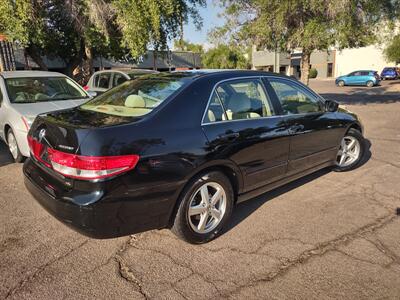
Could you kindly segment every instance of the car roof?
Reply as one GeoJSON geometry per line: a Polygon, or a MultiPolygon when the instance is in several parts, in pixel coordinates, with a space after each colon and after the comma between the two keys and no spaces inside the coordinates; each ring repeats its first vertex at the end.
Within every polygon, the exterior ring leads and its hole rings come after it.
{"type": "Polygon", "coordinates": [[[34,71],[30,70],[28,71],[8,71],[0,72],[0,76],[1,76],[6,79],[9,78],[14,78],[33,77],[65,77],[67,76],[61,73],[46,71],[34,71]]]}
{"type": "Polygon", "coordinates": [[[357,70],[350,73],[359,72],[378,72],[374,70],[357,70]]]}
{"type": "Polygon", "coordinates": [[[97,71],[92,74],[108,73],[117,72],[121,72],[126,74],[139,73],[150,73],[148,74],[155,73],[159,73],[158,71],[147,69],[138,69],[120,68],[113,68],[115,69],[110,69],[97,71]]]}
{"type": "Polygon", "coordinates": [[[227,77],[232,77],[255,76],[270,76],[286,78],[294,79],[290,77],[285,75],[270,72],[254,70],[248,70],[226,69],[197,69],[199,70],[194,70],[174,71],[170,73],[174,73],[191,74],[193,78],[194,77],[200,78],[207,77],[213,77],[221,75],[223,75],[227,77]]]}

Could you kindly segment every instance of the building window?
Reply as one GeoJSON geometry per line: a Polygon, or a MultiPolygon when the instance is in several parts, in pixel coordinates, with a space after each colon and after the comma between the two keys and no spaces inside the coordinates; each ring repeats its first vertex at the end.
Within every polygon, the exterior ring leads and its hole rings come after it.
{"type": "Polygon", "coordinates": [[[327,77],[333,77],[333,63],[328,63],[327,66],[327,77]]]}

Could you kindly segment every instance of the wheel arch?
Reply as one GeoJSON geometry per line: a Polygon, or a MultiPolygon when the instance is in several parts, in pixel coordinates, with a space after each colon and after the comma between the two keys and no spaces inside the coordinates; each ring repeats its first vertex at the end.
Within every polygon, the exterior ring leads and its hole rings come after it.
{"type": "Polygon", "coordinates": [[[226,176],[229,180],[231,184],[234,191],[234,202],[236,203],[238,195],[243,188],[243,180],[242,175],[239,168],[231,161],[226,161],[216,161],[212,163],[204,165],[197,169],[187,176],[186,182],[176,194],[176,200],[173,208],[170,214],[168,225],[168,227],[172,226],[175,217],[179,207],[181,200],[182,194],[193,178],[207,172],[216,171],[220,172],[226,176]]]}
{"type": "Polygon", "coordinates": [[[362,126],[358,123],[352,123],[348,128],[346,132],[347,133],[350,129],[354,129],[359,131],[362,135],[363,134],[363,130],[362,126]]]}
{"type": "Polygon", "coordinates": [[[5,124],[4,129],[4,136],[5,140],[7,143],[8,145],[8,134],[9,130],[13,130],[13,129],[9,124],[5,124]]]}

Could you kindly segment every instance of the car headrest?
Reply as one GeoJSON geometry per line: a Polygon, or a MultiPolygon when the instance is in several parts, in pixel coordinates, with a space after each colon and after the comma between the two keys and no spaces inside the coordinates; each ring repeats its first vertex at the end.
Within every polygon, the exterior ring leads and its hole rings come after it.
{"type": "Polygon", "coordinates": [[[137,108],[145,108],[146,106],[145,100],[140,96],[138,95],[129,95],[126,99],[124,105],[126,106],[124,107],[137,108]]]}
{"type": "Polygon", "coordinates": [[[248,112],[251,108],[251,101],[249,97],[244,93],[235,93],[231,98],[228,105],[228,109],[229,109],[234,113],[241,113],[248,112]]]}

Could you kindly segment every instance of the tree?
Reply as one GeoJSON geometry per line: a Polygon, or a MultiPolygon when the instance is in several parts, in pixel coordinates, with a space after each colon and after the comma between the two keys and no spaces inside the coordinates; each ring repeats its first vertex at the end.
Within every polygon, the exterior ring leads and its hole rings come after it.
{"type": "Polygon", "coordinates": [[[92,61],[95,54],[104,55],[108,57],[120,58],[129,53],[133,58],[137,58],[146,53],[147,49],[151,47],[158,51],[168,49],[167,42],[177,37],[180,32],[181,24],[188,22],[191,17],[197,26],[201,26],[201,20],[196,7],[205,5],[205,0],[60,0],[1,0],[0,5],[0,32],[6,34],[10,40],[18,42],[28,53],[42,69],[47,69],[41,58],[44,55],[61,58],[67,66],[66,73],[71,75],[74,71],[86,78],[90,73],[92,61]]]}
{"type": "Polygon", "coordinates": [[[202,56],[202,60],[203,64],[206,68],[217,69],[247,69],[250,67],[248,58],[246,58],[246,54],[242,52],[236,47],[221,44],[216,47],[209,50],[202,56]]]}
{"type": "Polygon", "coordinates": [[[203,46],[200,44],[191,43],[187,41],[178,39],[180,40],[174,40],[174,47],[176,50],[185,51],[189,51],[197,53],[203,53],[204,51],[203,46]]]}
{"type": "Polygon", "coordinates": [[[385,49],[384,52],[385,56],[388,61],[395,62],[396,64],[400,63],[400,35],[396,35],[393,39],[385,49]]]}
{"type": "Polygon", "coordinates": [[[334,0],[296,0],[224,0],[226,23],[222,28],[217,28],[213,35],[222,36],[231,35],[233,40],[248,43],[252,43],[260,47],[276,51],[285,51],[289,52],[295,49],[302,50],[301,79],[304,83],[308,83],[311,53],[315,50],[328,50],[332,45],[340,48],[365,46],[375,41],[376,29],[384,17],[394,17],[394,13],[398,7],[398,0],[344,0],[340,1],[334,0]]]}
{"type": "Polygon", "coordinates": [[[196,7],[206,5],[206,0],[114,0],[112,4],[115,10],[116,16],[116,22],[122,33],[122,45],[130,50],[131,55],[135,58],[137,58],[144,54],[149,47],[153,48],[156,50],[168,49],[167,42],[179,37],[182,30],[182,24],[188,22],[190,17],[198,28],[203,24],[196,7]]]}

